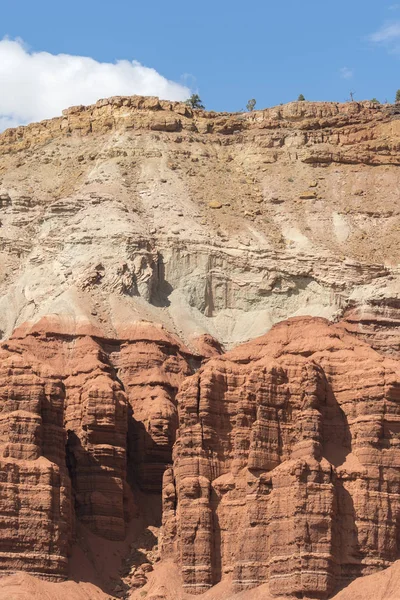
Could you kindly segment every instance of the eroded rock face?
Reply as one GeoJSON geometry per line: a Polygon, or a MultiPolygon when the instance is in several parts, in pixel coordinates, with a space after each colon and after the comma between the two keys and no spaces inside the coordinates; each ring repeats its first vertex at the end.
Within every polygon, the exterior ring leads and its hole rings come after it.
{"type": "Polygon", "coordinates": [[[131,417],[129,421],[129,466],[131,481],[135,481],[144,491],[160,493],[163,474],[166,468],[172,461],[172,447],[175,440],[178,423],[176,397],[179,386],[187,376],[191,374],[195,365],[200,363],[200,357],[195,358],[187,348],[160,328],[154,328],[154,336],[148,334],[153,328],[147,324],[147,327],[137,327],[131,333],[131,337],[122,344],[119,352],[113,359],[127,396],[131,417]]]}
{"type": "Polygon", "coordinates": [[[383,357],[339,327],[320,319],[294,319],[274,327],[270,333],[223,356],[211,360],[182,384],[179,394],[179,430],[174,452],[174,468],[166,472],[164,480],[164,513],[165,553],[178,551],[185,588],[193,593],[203,592],[230,573],[239,589],[247,589],[268,581],[272,593],[326,598],[339,583],[387,566],[399,556],[400,485],[399,427],[400,417],[400,376],[398,362],[383,357]]]}
{"type": "Polygon", "coordinates": [[[400,358],[400,304],[398,300],[394,298],[385,298],[378,302],[373,303],[369,305],[360,306],[347,310],[344,315],[342,322],[347,331],[354,334],[380,352],[394,358],[400,358]]]}
{"type": "MultiPolygon", "coordinates": [[[[138,498],[163,494],[163,554],[180,562],[186,591],[200,593],[222,579],[232,579],[238,591],[266,582],[273,593],[325,599],[337,584],[391,564],[398,556],[399,332],[399,121],[396,108],[372,103],[299,103],[243,114],[192,111],[183,104],[138,97],[119,97],[65,110],[62,117],[0,133],[1,212],[0,267],[0,419],[0,570],[22,569],[50,577],[65,577],[76,520],[109,542],[123,540],[138,498]],[[302,314],[340,321],[336,326],[320,319],[293,320],[277,326],[269,334],[225,355],[224,350],[269,331],[274,324],[302,314]]],[[[141,586],[147,576],[141,569],[136,583],[141,586]]]]}
{"type": "Polygon", "coordinates": [[[398,264],[400,257],[398,191],[400,184],[399,120],[394,107],[369,103],[326,103],[298,102],[250,113],[216,113],[190,109],[181,103],[163,102],[155,98],[120,97],[103,100],[90,107],[71,107],[59,118],[0,133],[0,176],[1,234],[0,245],[0,339],[8,339],[18,325],[54,314],[87,321],[111,338],[119,339],[114,324],[146,320],[162,324],[189,345],[193,336],[210,335],[228,348],[267,332],[274,323],[302,314],[339,319],[349,307],[380,305],[387,297],[400,302],[398,264]]]}
{"type": "Polygon", "coordinates": [[[119,329],[119,339],[106,337],[86,324],[70,326],[56,318],[19,328],[0,350],[1,543],[0,571],[24,570],[52,578],[65,578],[76,518],[105,540],[124,540],[138,486],[146,494],[160,493],[163,476],[163,513],[162,556],[179,562],[186,592],[200,594],[225,578],[233,581],[237,592],[268,583],[271,594],[326,599],[338,585],[388,566],[399,557],[400,522],[400,373],[398,361],[378,352],[345,330],[346,324],[334,325],[320,318],[297,318],[278,324],[265,336],[225,354],[215,340],[206,336],[196,342],[208,356],[201,367],[201,354],[194,354],[162,328],[145,322],[119,329]]]}
{"type": "Polygon", "coordinates": [[[132,516],[128,507],[136,501],[128,482],[147,491],[160,493],[162,474],[171,459],[177,421],[175,396],[179,383],[192,372],[193,356],[180,343],[161,328],[147,324],[139,324],[124,333],[125,337],[117,341],[95,336],[93,331],[69,331],[56,320],[44,320],[35,326],[22,328],[0,350],[0,517],[2,521],[2,535],[0,545],[0,570],[23,570],[61,578],[67,575],[69,549],[74,537],[74,518],[78,519],[97,535],[110,540],[124,540],[127,523],[132,516]]]}
{"type": "Polygon", "coordinates": [[[65,407],[65,389],[60,379],[44,374],[41,363],[26,356],[1,348],[0,353],[0,521],[1,525],[0,558],[0,571],[24,570],[54,578],[66,577],[67,571],[67,556],[70,544],[73,515],[71,507],[71,485],[66,468],[64,419],[65,407]]]}

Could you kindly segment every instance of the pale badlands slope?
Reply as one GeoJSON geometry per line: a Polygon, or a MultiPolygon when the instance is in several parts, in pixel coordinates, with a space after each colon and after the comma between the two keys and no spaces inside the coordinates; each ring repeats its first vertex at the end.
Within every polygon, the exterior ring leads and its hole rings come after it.
{"type": "Polygon", "coordinates": [[[266,332],[276,321],[302,314],[339,318],[349,306],[361,306],[355,321],[365,316],[369,324],[376,316],[375,304],[384,327],[390,325],[399,295],[399,121],[394,108],[369,104],[295,103],[249,114],[221,114],[190,110],[181,104],[134,97],[103,100],[93,106],[68,109],[62,118],[4,132],[0,137],[0,258],[0,327],[2,338],[8,337],[17,325],[56,313],[72,323],[88,322],[113,337],[120,326],[142,318],[161,323],[187,342],[206,331],[228,346],[266,332]]]}

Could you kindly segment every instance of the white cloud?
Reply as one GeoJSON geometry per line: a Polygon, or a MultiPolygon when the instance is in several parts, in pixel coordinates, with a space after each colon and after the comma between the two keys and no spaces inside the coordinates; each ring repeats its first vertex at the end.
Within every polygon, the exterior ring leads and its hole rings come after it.
{"type": "Polygon", "coordinates": [[[386,48],[389,53],[396,54],[400,53],[400,21],[393,21],[385,23],[380,29],[370,35],[366,38],[371,42],[382,46],[386,48]]]}
{"type": "Polygon", "coordinates": [[[2,39],[0,43],[0,130],[10,127],[60,115],[62,110],[73,105],[94,103],[100,98],[118,95],[149,95],[171,100],[184,100],[191,94],[188,87],[166,79],[155,70],[144,66],[136,61],[120,60],[115,63],[101,63],[91,58],[64,54],[55,55],[45,52],[30,52],[20,40],[2,39]]]}
{"type": "Polygon", "coordinates": [[[354,71],[353,70],[348,68],[349,67],[344,67],[340,69],[340,74],[343,79],[350,79],[353,77],[354,73],[354,71]]]}
{"type": "Polygon", "coordinates": [[[400,38],[400,22],[396,22],[388,23],[384,25],[378,30],[369,36],[369,40],[373,42],[378,43],[391,42],[400,38]]]}

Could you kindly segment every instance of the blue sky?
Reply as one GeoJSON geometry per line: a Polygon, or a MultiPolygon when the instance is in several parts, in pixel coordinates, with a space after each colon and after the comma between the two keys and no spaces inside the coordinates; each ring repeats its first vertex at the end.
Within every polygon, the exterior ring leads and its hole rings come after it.
{"type": "MultiPolygon", "coordinates": [[[[288,102],[303,93],[307,99],[345,101],[353,90],[356,99],[393,100],[396,89],[400,87],[400,5],[391,0],[337,0],[333,3],[314,0],[259,1],[243,2],[220,0],[196,2],[177,0],[127,1],[71,0],[67,2],[20,0],[3,3],[0,27],[0,38],[22,39],[27,53],[42,52],[92,57],[97,62],[113,63],[118,60],[137,61],[168,79],[199,92],[208,109],[233,111],[243,109],[251,96],[257,99],[257,108],[288,102]]],[[[12,88],[12,98],[6,107],[0,106],[0,117],[20,120],[37,116],[33,110],[24,118],[23,109],[10,113],[18,90],[24,90],[24,64],[16,66],[12,62],[13,86],[9,86],[8,75],[0,74],[2,95],[12,88]],[[19,68],[18,89],[15,82],[19,68]]],[[[35,77],[36,85],[40,85],[42,67],[38,63],[35,77]]],[[[61,79],[56,87],[63,88],[61,79]]]]}

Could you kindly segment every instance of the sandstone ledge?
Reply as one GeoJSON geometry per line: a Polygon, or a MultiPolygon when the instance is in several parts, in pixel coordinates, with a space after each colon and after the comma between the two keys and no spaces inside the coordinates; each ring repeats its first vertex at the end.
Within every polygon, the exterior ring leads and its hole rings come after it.
{"type": "MultiPolygon", "coordinates": [[[[306,146],[310,146],[310,152],[302,158],[307,163],[320,163],[341,162],[351,164],[363,163],[370,164],[400,164],[398,139],[400,123],[395,107],[388,105],[380,105],[370,102],[335,103],[331,102],[295,102],[250,113],[219,113],[202,110],[193,110],[182,103],[159,100],[155,97],[118,97],[100,100],[94,105],[72,107],[63,111],[63,116],[41,122],[6,130],[0,137],[0,154],[11,153],[42,145],[51,140],[75,134],[83,136],[124,130],[185,133],[185,135],[196,134],[219,134],[237,139],[238,134],[255,136],[274,129],[280,132],[280,139],[285,140],[284,130],[298,131],[306,140],[306,146]],[[340,152],[333,151],[331,146],[343,145],[352,147],[355,143],[359,146],[356,154],[349,148],[342,148],[340,152]],[[316,143],[321,147],[317,150],[312,148],[316,143]]],[[[274,145],[279,148],[282,143],[274,145]]]]}

